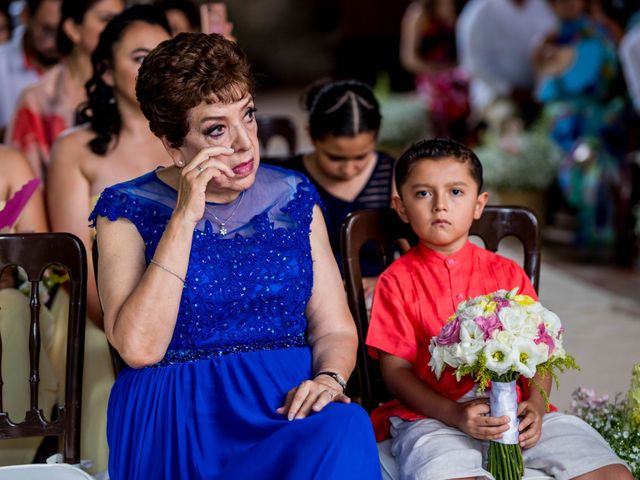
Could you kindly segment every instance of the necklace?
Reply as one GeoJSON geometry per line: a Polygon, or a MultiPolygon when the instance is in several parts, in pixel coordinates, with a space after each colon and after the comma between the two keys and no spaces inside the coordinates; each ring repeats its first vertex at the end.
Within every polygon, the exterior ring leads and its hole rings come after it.
{"type": "Polygon", "coordinates": [[[224,220],[219,219],[212,211],[211,214],[216,221],[219,225],[219,234],[224,237],[228,232],[226,227],[226,223],[233,217],[240,205],[242,201],[244,194],[244,189],[240,194],[239,199],[230,215],[224,220]]]}

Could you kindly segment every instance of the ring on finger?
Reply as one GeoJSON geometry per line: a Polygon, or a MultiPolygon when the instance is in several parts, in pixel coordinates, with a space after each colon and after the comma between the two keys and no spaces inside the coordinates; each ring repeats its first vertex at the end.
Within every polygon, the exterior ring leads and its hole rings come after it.
{"type": "Polygon", "coordinates": [[[331,399],[332,401],[336,395],[336,392],[335,392],[331,390],[323,390],[328,393],[331,399]]]}
{"type": "Polygon", "coordinates": [[[201,165],[197,165],[196,168],[200,174],[201,173],[205,170],[204,169],[201,165]]]}

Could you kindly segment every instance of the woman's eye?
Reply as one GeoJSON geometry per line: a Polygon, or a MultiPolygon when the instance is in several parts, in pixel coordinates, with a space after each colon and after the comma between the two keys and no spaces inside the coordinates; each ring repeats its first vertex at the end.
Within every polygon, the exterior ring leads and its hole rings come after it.
{"type": "Polygon", "coordinates": [[[141,65],[146,57],[146,55],[141,55],[133,57],[134,62],[139,63],[137,64],[141,65]]]}
{"type": "Polygon", "coordinates": [[[224,132],[224,126],[222,125],[214,125],[205,130],[205,135],[208,136],[217,137],[221,136],[224,132]]]}
{"type": "Polygon", "coordinates": [[[248,122],[252,122],[255,118],[255,114],[257,111],[258,110],[254,107],[250,107],[247,111],[245,118],[246,118],[248,122]]]}

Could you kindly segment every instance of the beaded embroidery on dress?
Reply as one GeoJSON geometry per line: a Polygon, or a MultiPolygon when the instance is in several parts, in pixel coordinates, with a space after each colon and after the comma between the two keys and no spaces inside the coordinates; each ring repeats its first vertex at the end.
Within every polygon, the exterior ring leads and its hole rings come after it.
{"type": "MultiPolygon", "coordinates": [[[[298,174],[291,174],[275,167],[260,167],[254,185],[246,191],[244,200],[228,223],[226,236],[216,232],[214,216],[225,218],[234,206],[207,202],[203,219],[196,227],[187,275],[175,332],[165,358],[161,364],[187,361],[234,352],[306,345],[304,335],[306,327],[305,308],[312,289],[311,262],[309,244],[309,227],[313,205],[319,202],[317,193],[306,178],[298,174]]],[[[160,181],[154,171],[135,180],[105,190],[90,218],[93,222],[98,215],[114,220],[123,216],[137,227],[145,242],[147,263],[151,259],[174,207],[177,195],[174,189],[160,181]]]]}

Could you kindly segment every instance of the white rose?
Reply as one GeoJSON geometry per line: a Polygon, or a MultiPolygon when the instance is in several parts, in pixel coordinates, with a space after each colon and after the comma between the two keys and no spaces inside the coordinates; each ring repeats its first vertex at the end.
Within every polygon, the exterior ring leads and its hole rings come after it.
{"type": "Polygon", "coordinates": [[[517,336],[519,333],[525,317],[524,312],[520,308],[516,307],[501,309],[498,316],[505,330],[517,336]]]}
{"type": "Polygon", "coordinates": [[[478,316],[482,315],[484,311],[484,307],[479,304],[474,304],[466,307],[459,312],[459,315],[462,321],[470,321],[478,316]]]}
{"type": "Polygon", "coordinates": [[[452,352],[459,360],[461,365],[468,365],[470,366],[476,363],[479,353],[483,347],[483,343],[475,342],[461,341],[461,342],[453,346],[452,352]]]}
{"type": "Polygon", "coordinates": [[[558,316],[554,313],[548,310],[542,312],[541,316],[546,329],[551,335],[555,336],[559,331],[561,327],[561,322],[558,316]]]}
{"type": "Polygon", "coordinates": [[[455,350],[456,344],[450,346],[442,347],[443,351],[443,360],[445,364],[452,366],[450,367],[456,368],[461,365],[459,358],[455,355],[455,350]]]}
{"type": "Polygon", "coordinates": [[[526,316],[520,329],[520,337],[532,340],[538,336],[538,326],[541,322],[541,319],[539,315],[532,315],[530,314],[526,316]]]}
{"type": "Polygon", "coordinates": [[[513,343],[515,339],[514,335],[511,332],[504,330],[499,331],[497,330],[493,332],[493,339],[500,344],[506,347],[510,347],[513,343]]]}

